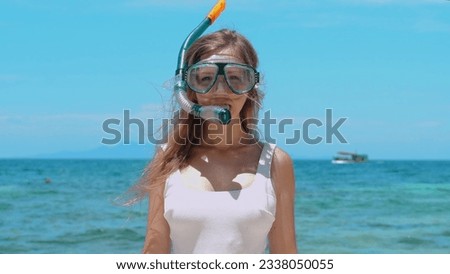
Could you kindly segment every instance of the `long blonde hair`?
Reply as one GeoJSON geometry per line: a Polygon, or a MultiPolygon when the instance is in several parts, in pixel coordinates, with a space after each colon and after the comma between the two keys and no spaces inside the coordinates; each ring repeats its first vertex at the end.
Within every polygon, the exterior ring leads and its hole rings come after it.
{"type": "MultiPolygon", "coordinates": [[[[164,139],[169,141],[164,145],[164,151],[156,151],[153,159],[146,167],[140,180],[133,188],[137,195],[131,202],[131,204],[147,196],[151,189],[165,183],[166,180],[171,173],[186,166],[189,158],[191,146],[199,143],[198,139],[201,121],[201,119],[197,118],[183,110],[175,111],[173,119],[174,125],[164,139]]],[[[255,50],[247,38],[233,30],[223,29],[202,37],[193,43],[186,54],[186,60],[188,64],[193,64],[199,62],[203,56],[210,56],[225,49],[230,50],[236,54],[245,63],[253,67],[257,68],[258,64],[258,58],[255,50]]],[[[252,135],[258,137],[256,126],[258,114],[263,96],[262,92],[255,88],[246,94],[247,99],[240,113],[240,122],[243,131],[252,135]]],[[[187,93],[189,99],[196,103],[194,92],[188,89],[187,93]]]]}

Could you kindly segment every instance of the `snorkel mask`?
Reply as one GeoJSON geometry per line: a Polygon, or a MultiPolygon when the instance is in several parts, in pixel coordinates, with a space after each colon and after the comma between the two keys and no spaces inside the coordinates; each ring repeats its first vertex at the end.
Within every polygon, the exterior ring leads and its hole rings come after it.
{"type": "Polygon", "coordinates": [[[208,93],[218,80],[218,76],[222,75],[231,91],[237,95],[241,95],[250,91],[254,88],[259,81],[259,73],[251,66],[244,64],[237,63],[211,62],[199,62],[188,67],[183,75],[183,79],[189,88],[195,92],[202,94],[208,93]]]}
{"type": "MultiPolygon", "coordinates": [[[[187,63],[184,61],[187,50],[220,15],[225,8],[226,4],[226,0],[219,0],[207,16],[187,37],[181,47],[178,57],[177,69],[175,73],[176,77],[174,88],[175,95],[181,108],[187,112],[204,119],[217,120],[222,124],[228,124],[231,119],[230,111],[226,108],[219,106],[203,106],[194,103],[188,99],[187,92],[188,83],[187,78],[188,73],[187,63]]],[[[206,88],[199,85],[194,87],[190,84],[190,88],[197,92],[207,92],[212,86],[206,88]]],[[[216,74],[221,72],[226,77],[228,74],[226,66],[218,65],[217,69],[222,71],[216,73],[216,74]]],[[[241,90],[239,87],[236,87],[237,92],[241,90]]],[[[193,71],[191,66],[189,74],[193,71]]],[[[233,85],[228,82],[229,87],[233,85]]]]}

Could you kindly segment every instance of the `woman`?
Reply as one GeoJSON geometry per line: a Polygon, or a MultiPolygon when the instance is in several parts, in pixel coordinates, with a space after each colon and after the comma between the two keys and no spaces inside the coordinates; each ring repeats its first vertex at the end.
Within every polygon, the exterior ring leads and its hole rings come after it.
{"type": "Polygon", "coordinates": [[[150,201],[147,231],[143,253],[265,253],[267,238],[271,253],[297,253],[293,210],[295,187],[292,160],[285,152],[273,145],[262,143],[257,139],[256,120],[262,95],[255,87],[259,76],[256,69],[258,62],[255,50],[246,38],[232,30],[221,30],[200,38],[187,50],[186,59],[189,67],[186,73],[189,99],[202,106],[215,105],[230,109],[231,122],[225,125],[212,121],[200,119],[180,110],[169,135],[167,144],[161,147],[146,170],[140,184],[141,192],[149,194],[150,201]]]}

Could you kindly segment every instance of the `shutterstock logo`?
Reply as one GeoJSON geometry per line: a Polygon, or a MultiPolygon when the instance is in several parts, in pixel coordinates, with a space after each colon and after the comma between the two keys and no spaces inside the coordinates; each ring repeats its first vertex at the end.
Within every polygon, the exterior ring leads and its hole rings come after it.
{"type": "MultiPolygon", "coordinates": [[[[324,121],[317,118],[308,118],[301,122],[297,121],[293,118],[273,118],[270,110],[264,112],[260,125],[256,128],[252,128],[255,136],[253,136],[271,143],[283,143],[289,145],[294,145],[302,142],[311,145],[316,145],[324,142],[330,145],[335,140],[342,144],[348,143],[346,139],[340,130],[348,118],[344,117],[333,119],[333,109],[326,109],[324,121]],[[319,130],[322,133],[312,133],[319,130]]],[[[107,145],[113,145],[121,143],[126,144],[131,144],[131,138],[132,128],[137,128],[137,139],[139,144],[151,143],[159,145],[167,143],[170,129],[173,128],[175,119],[146,119],[132,118],[130,114],[130,110],[124,110],[122,119],[110,118],[103,121],[102,127],[103,131],[109,137],[103,137],[101,143],[107,145]],[[159,135],[154,133],[159,131],[159,135]]],[[[203,142],[210,144],[221,141],[219,126],[214,123],[209,123],[209,127],[210,136],[201,136],[203,142]]],[[[241,121],[232,121],[230,123],[231,130],[242,130],[240,126],[241,121]]],[[[249,139],[242,139],[241,143],[248,143],[249,139]]],[[[252,123],[248,124],[254,124],[258,121],[247,121],[252,123]]],[[[199,128],[203,127],[203,124],[198,124],[199,128]]],[[[205,123],[206,119],[201,121],[205,123]]]]}
{"type": "MultiPolygon", "coordinates": [[[[323,142],[323,136],[310,136],[310,131],[311,127],[321,128],[325,124],[320,119],[314,118],[307,118],[301,125],[301,129],[297,128],[293,129],[293,136],[284,139],[285,144],[297,144],[303,141],[307,144],[318,144],[323,142]]],[[[264,113],[264,117],[262,120],[262,124],[264,128],[265,135],[264,135],[266,142],[274,143],[277,141],[271,137],[271,126],[275,125],[278,133],[285,133],[286,127],[291,125],[295,126],[298,124],[291,118],[285,118],[278,120],[270,117],[270,112],[268,111],[264,113]]],[[[333,124],[332,113],[332,109],[326,109],[325,128],[325,143],[332,143],[334,135],[340,143],[348,143],[344,136],[340,133],[339,129],[348,118],[339,118],[337,122],[333,124]]]]}

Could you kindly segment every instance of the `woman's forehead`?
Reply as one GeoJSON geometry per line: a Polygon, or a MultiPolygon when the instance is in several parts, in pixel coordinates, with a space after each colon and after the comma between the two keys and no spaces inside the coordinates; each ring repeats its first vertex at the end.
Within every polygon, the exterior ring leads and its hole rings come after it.
{"type": "Polygon", "coordinates": [[[200,60],[200,62],[232,62],[241,63],[244,61],[236,55],[231,49],[226,49],[212,55],[207,56],[203,56],[200,60]]]}
{"type": "Polygon", "coordinates": [[[239,58],[234,57],[236,56],[226,55],[213,55],[209,57],[204,59],[201,59],[200,62],[215,62],[232,63],[242,63],[242,60],[239,58]]]}

